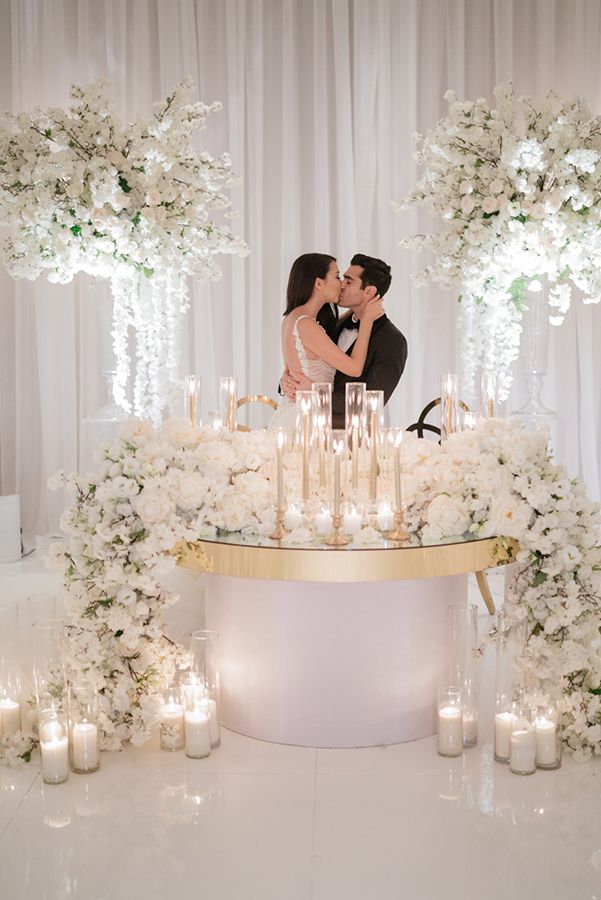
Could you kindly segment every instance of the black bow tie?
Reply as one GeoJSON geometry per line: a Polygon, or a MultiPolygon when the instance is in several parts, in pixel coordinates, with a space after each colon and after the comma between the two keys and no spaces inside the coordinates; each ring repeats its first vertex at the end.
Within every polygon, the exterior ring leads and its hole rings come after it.
{"type": "Polygon", "coordinates": [[[344,328],[358,330],[360,323],[351,316],[346,319],[342,325],[341,331],[344,328]]]}

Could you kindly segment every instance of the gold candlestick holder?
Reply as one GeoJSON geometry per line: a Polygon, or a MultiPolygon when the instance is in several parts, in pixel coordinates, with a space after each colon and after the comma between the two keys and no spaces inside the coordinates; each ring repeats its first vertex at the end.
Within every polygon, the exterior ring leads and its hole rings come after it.
{"type": "Polygon", "coordinates": [[[386,538],[399,543],[407,543],[410,539],[410,535],[404,525],[403,514],[402,510],[398,509],[395,512],[395,522],[394,527],[391,532],[386,533],[386,538]]]}
{"type": "Polygon", "coordinates": [[[278,507],[276,513],[276,521],[274,530],[267,536],[271,539],[277,541],[281,541],[287,532],[284,526],[284,511],[283,507],[278,507]]]}
{"type": "Polygon", "coordinates": [[[344,534],[342,530],[342,514],[339,512],[333,515],[333,526],[332,531],[324,541],[324,543],[330,546],[342,546],[348,544],[351,538],[344,534]]]}

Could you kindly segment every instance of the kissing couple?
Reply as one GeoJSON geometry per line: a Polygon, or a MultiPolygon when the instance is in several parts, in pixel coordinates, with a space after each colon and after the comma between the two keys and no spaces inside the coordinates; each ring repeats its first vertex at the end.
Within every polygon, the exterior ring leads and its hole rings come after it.
{"type": "Polygon", "coordinates": [[[345,428],[345,385],[349,382],[364,382],[367,390],[383,390],[386,405],[400,379],[407,359],[407,340],[385,314],[382,299],[391,285],[391,267],[379,259],[361,254],[354,255],[342,279],[335,258],[327,254],[307,253],[296,259],[290,271],[286,297],[287,301],[281,332],[281,341],[285,370],[281,380],[282,400],[268,427],[293,427],[296,421],[296,390],[310,390],[313,383],[332,383],[332,428],[345,428]],[[338,307],[345,308],[346,314],[339,316],[338,307]]]}

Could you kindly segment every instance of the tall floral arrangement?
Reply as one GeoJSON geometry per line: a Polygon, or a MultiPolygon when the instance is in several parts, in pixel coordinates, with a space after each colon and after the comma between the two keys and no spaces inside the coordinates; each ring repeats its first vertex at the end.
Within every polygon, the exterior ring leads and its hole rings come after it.
{"type": "Polygon", "coordinates": [[[114,384],[116,402],[130,412],[127,390],[132,364],[129,351],[130,329],[135,332],[137,361],[133,395],[133,411],[158,423],[172,388],[178,383],[179,329],[188,304],[187,275],[213,279],[220,277],[216,254],[244,254],[247,248],[225,225],[215,222],[215,213],[231,207],[225,189],[235,181],[228,154],[217,157],[193,149],[192,136],[221,105],[190,102],[192,86],[184,81],[166,99],[157,105],[153,117],[124,124],[116,112],[103,79],[87,87],[71,87],[71,106],[5,116],[0,133],[0,220],[13,228],[3,247],[6,264],[13,277],[35,279],[44,273],[51,282],[67,283],[79,271],[110,279],[114,301],[113,339],[118,368],[114,384]]]}
{"type": "Polygon", "coordinates": [[[418,284],[431,279],[446,287],[459,288],[462,312],[462,363],[465,367],[467,396],[473,396],[474,375],[478,367],[498,373],[502,397],[506,396],[511,382],[510,367],[519,350],[522,313],[528,305],[528,294],[547,285],[550,323],[560,325],[570,305],[573,287],[581,290],[585,303],[598,303],[601,296],[601,117],[592,114],[582,99],[566,102],[551,92],[541,103],[516,94],[510,84],[494,88],[495,107],[485,100],[459,101],[451,90],[444,94],[450,108],[447,116],[418,140],[416,159],[423,172],[415,190],[406,198],[405,206],[423,205],[443,221],[437,234],[415,235],[403,241],[403,245],[433,251],[433,262],[418,275],[418,284]]]}

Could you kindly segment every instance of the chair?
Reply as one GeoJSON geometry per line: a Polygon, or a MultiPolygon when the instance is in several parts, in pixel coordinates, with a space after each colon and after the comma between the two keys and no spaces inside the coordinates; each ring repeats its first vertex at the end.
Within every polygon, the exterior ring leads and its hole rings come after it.
{"type": "MultiPolygon", "coordinates": [[[[439,397],[427,404],[421,412],[417,422],[407,427],[405,431],[417,431],[418,437],[423,439],[425,431],[441,436],[441,428],[425,421],[427,417],[433,409],[441,404],[441,398],[439,397]]],[[[469,412],[469,408],[463,401],[459,401],[459,407],[465,412],[469,412]]]]}
{"type": "MultiPolygon", "coordinates": [[[[256,403],[265,405],[272,408],[273,410],[277,410],[278,406],[277,402],[271,398],[265,395],[258,395],[254,394],[242,397],[237,400],[237,407],[238,409],[243,406],[256,403]]],[[[251,430],[250,426],[237,424],[237,430],[240,431],[247,432],[251,430]]]]}

